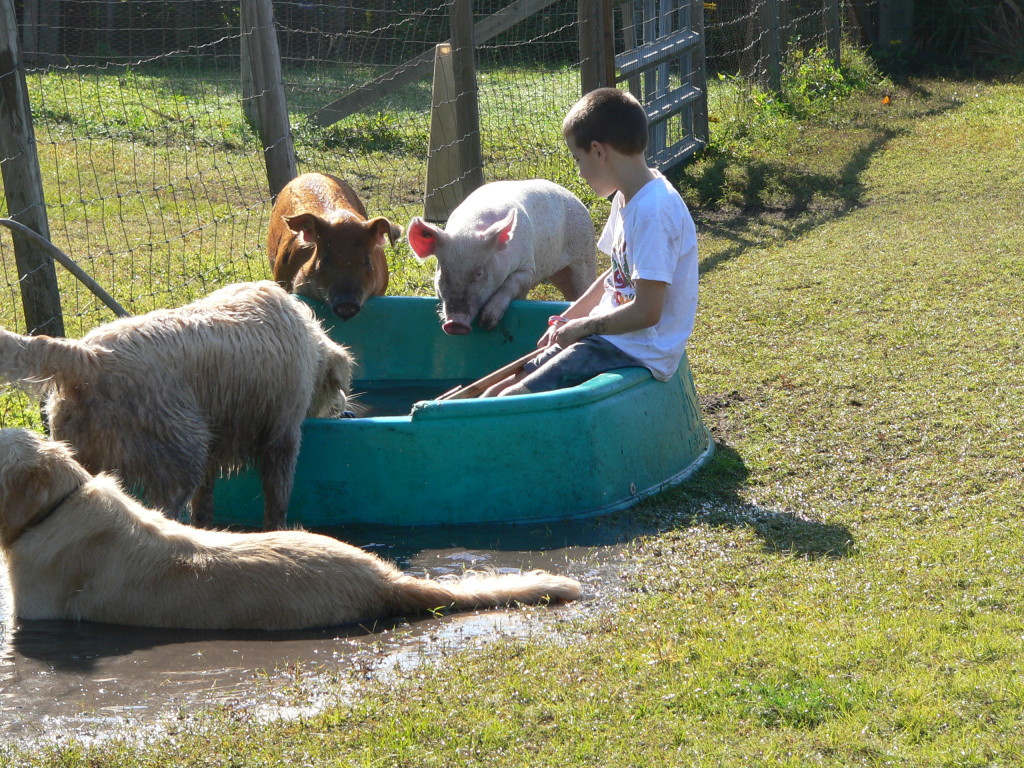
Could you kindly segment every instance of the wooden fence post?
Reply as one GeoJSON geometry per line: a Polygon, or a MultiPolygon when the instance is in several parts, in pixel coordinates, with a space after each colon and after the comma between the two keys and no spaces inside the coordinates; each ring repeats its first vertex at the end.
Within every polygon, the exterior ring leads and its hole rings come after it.
{"type": "Polygon", "coordinates": [[[469,193],[458,189],[461,171],[457,149],[457,133],[454,103],[454,77],[451,59],[451,44],[447,42],[436,45],[432,92],[430,130],[425,179],[424,218],[430,222],[444,223],[458,204],[469,193]]]}
{"type": "Polygon", "coordinates": [[[692,128],[694,137],[705,146],[710,142],[708,111],[706,65],[706,33],[704,19],[704,0],[690,0],[690,16],[691,28],[699,34],[699,43],[694,49],[689,58],[692,73],[691,85],[703,93],[703,97],[696,102],[692,109],[692,128]]]}
{"type": "Polygon", "coordinates": [[[435,52],[430,134],[425,184],[424,217],[429,221],[444,222],[457,205],[475,189],[484,183],[475,69],[475,49],[473,38],[472,0],[452,0],[450,8],[451,42],[437,45],[435,52]]]}
{"type": "Polygon", "coordinates": [[[779,19],[778,6],[779,0],[758,0],[758,23],[760,44],[759,49],[758,75],[761,82],[769,90],[776,93],[781,91],[781,49],[779,37],[779,19]]]}
{"type": "Polygon", "coordinates": [[[840,0],[824,0],[824,20],[826,44],[829,55],[834,65],[838,68],[841,62],[841,29],[840,0]]]}
{"type": "Polygon", "coordinates": [[[248,118],[255,120],[257,133],[262,142],[270,193],[274,198],[286,184],[298,174],[284,90],[279,48],[276,34],[271,0],[241,0],[240,10],[242,43],[242,62],[243,108],[248,118]]]}
{"type": "MultiPolygon", "coordinates": [[[[41,175],[24,71],[19,54],[17,35],[18,31],[13,0],[0,0],[0,160],[9,217],[37,233],[49,242],[50,238],[41,175]]],[[[26,325],[29,332],[63,337],[64,329],[59,292],[53,259],[41,245],[24,236],[11,233],[18,272],[26,325]]]]}
{"type": "Polygon", "coordinates": [[[456,92],[455,105],[459,145],[459,157],[465,179],[463,183],[467,194],[484,183],[482,167],[482,152],[480,134],[480,122],[475,64],[475,43],[472,0],[452,0],[451,11],[451,33],[454,81],[456,92]]]}
{"type": "Polygon", "coordinates": [[[578,8],[579,26],[579,42],[581,77],[581,90],[583,94],[598,88],[615,86],[615,68],[613,39],[612,0],[579,0],[578,8]]]}

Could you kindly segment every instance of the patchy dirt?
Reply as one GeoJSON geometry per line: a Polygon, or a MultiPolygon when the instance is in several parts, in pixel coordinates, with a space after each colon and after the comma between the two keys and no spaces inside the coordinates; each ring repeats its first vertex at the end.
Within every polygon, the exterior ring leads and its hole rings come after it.
{"type": "Polygon", "coordinates": [[[698,394],[698,400],[704,421],[716,442],[728,444],[734,429],[735,412],[731,409],[736,405],[742,404],[746,398],[738,391],[734,390],[726,393],[714,393],[706,395],[698,394]]]}

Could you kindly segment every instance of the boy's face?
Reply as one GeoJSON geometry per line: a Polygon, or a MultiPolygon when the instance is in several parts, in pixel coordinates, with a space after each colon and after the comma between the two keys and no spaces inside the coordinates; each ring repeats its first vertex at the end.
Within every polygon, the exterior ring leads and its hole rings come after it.
{"type": "Polygon", "coordinates": [[[617,186],[614,179],[610,178],[607,150],[605,146],[598,142],[592,142],[589,150],[584,150],[577,145],[574,137],[568,135],[564,138],[572,156],[576,162],[580,176],[584,179],[596,194],[603,197],[608,197],[617,191],[617,186]]]}

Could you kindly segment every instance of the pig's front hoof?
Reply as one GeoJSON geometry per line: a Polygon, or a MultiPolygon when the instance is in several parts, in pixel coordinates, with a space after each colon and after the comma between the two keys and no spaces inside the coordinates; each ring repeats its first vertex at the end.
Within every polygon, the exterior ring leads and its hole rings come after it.
{"type": "Polygon", "coordinates": [[[445,333],[451,335],[465,335],[471,332],[469,325],[461,322],[451,321],[447,321],[442,324],[442,328],[445,333]]]}
{"type": "Polygon", "coordinates": [[[360,312],[361,306],[353,302],[342,302],[331,306],[332,310],[340,319],[345,320],[350,319],[360,312]]]}

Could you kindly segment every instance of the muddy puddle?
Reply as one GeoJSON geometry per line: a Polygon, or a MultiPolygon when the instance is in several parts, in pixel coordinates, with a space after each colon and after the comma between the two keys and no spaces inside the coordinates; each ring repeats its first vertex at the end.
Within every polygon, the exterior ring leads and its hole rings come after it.
{"type": "MultiPolygon", "coordinates": [[[[179,716],[219,704],[269,716],[290,716],[297,701],[315,710],[343,693],[329,682],[356,673],[364,679],[409,671],[425,660],[505,636],[521,637],[551,633],[559,620],[597,609],[622,586],[623,543],[646,531],[621,513],[613,518],[536,526],[494,526],[418,529],[348,528],[319,531],[367,548],[415,573],[437,576],[470,568],[488,568],[500,571],[541,568],[572,576],[584,582],[585,598],[576,604],[545,609],[479,611],[411,621],[401,620],[307,632],[212,632],[153,630],[74,622],[24,622],[0,618],[0,743],[20,743],[73,737],[85,741],[156,731],[179,716]]],[[[0,584],[0,616],[6,616],[10,598],[5,583],[0,584]]]]}

